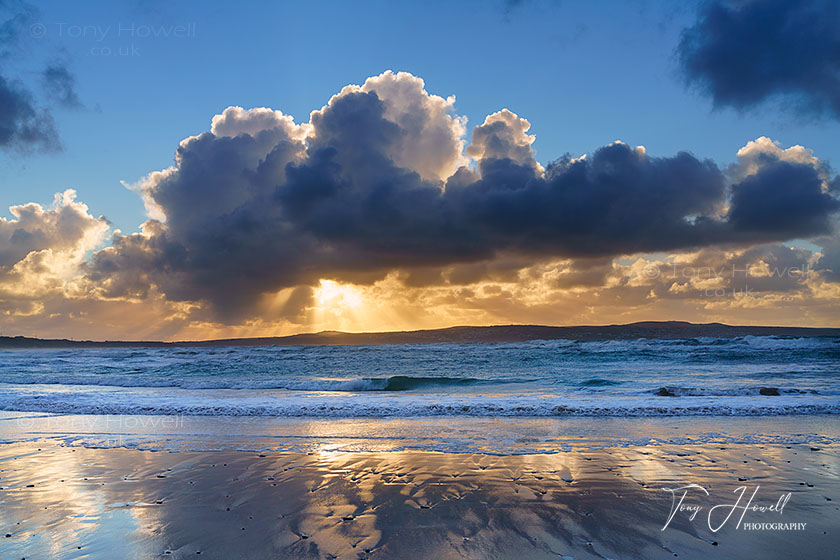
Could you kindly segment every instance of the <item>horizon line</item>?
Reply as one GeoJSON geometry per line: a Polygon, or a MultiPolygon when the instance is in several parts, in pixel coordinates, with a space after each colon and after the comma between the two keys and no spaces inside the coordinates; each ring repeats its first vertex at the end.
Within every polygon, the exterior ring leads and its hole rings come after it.
{"type": "Polygon", "coordinates": [[[513,323],[486,325],[466,325],[462,324],[436,328],[386,331],[343,331],[335,330],[307,331],[284,335],[200,339],[194,340],[105,340],[58,338],[43,338],[38,336],[16,335],[0,335],[0,341],[34,341],[46,343],[93,344],[131,345],[141,345],[148,344],[173,346],[178,345],[210,345],[214,343],[283,340],[307,337],[349,336],[353,337],[399,335],[416,335],[424,333],[437,333],[462,329],[492,329],[515,328],[558,329],[564,330],[583,329],[616,329],[634,327],[638,328],[651,327],[715,327],[729,329],[741,329],[815,331],[837,331],[840,336],[840,326],[830,327],[775,325],[734,325],[718,322],[699,323],[677,320],[655,320],[651,321],[636,321],[628,323],[559,325],[513,323]]]}

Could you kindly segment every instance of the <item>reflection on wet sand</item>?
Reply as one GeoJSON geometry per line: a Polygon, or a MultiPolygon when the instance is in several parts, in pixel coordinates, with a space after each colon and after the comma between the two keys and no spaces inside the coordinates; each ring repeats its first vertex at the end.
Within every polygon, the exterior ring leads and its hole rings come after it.
{"type": "Polygon", "coordinates": [[[828,558],[835,553],[840,483],[837,447],[813,450],[807,446],[662,446],[619,447],[558,454],[510,456],[424,452],[356,453],[325,451],[306,453],[185,452],[167,453],[121,449],[70,448],[46,441],[0,445],[0,532],[0,557],[99,558],[297,558],[651,558],[707,558],[720,553],[727,558],[785,557],[786,552],[809,550],[809,558],[828,558]],[[782,520],[809,523],[807,532],[750,532],[735,528],[734,522],[713,534],[700,514],[693,522],[679,512],[666,530],[661,530],[671,508],[671,496],[661,488],[699,483],[725,503],[738,485],[758,483],[767,500],[785,491],[793,493],[782,520]]]}

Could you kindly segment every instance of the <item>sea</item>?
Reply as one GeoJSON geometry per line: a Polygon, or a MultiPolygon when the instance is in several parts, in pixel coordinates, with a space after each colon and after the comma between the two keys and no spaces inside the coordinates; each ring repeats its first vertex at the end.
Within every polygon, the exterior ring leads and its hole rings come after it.
{"type": "Polygon", "coordinates": [[[600,442],[636,444],[654,441],[791,443],[819,436],[833,443],[840,428],[840,337],[744,337],[730,338],[649,339],[593,341],[557,340],[528,342],[347,346],[308,346],[18,349],[0,351],[0,442],[60,436],[69,445],[120,446],[167,450],[213,449],[372,450],[414,449],[500,453],[552,452],[600,442]],[[799,416],[801,430],[793,433],[785,419],[799,416]]]}

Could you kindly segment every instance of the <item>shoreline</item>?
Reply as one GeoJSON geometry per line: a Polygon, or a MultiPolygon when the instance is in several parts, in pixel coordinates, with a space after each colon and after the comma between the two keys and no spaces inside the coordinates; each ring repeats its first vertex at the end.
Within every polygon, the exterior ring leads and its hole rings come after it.
{"type": "Polygon", "coordinates": [[[718,416],[576,417],[480,417],[316,418],[253,416],[131,415],[87,415],[0,411],[0,443],[17,443],[38,440],[50,440],[69,446],[169,451],[320,452],[325,451],[369,452],[426,451],[496,455],[552,454],[629,447],[671,445],[689,448],[700,445],[787,445],[840,446],[840,419],[835,415],[718,416]]]}

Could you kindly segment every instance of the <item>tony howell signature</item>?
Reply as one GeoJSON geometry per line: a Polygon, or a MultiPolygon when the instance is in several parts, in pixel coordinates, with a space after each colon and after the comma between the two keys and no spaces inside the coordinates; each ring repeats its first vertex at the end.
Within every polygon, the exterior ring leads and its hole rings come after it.
{"type": "Polygon", "coordinates": [[[760,529],[787,530],[804,530],[807,523],[745,523],[744,520],[748,512],[755,514],[777,514],[781,516],[787,503],[791,497],[791,493],[781,494],[775,503],[760,504],[756,499],[760,486],[756,486],[749,494],[747,486],[741,486],[732,491],[737,497],[731,502],[709,506],[703,506],[691,501],[685,501],[689,494],[711,496],[708,490],[697,484],[691,484],[676,488],[662,488],[670,493],[672,501],[671,509],[665,524],[661,530],[666,530],[678,512],[687,512],[689,520],[693,521],[699,513],[708,507],[706,515],[706,521],[709,528],[712,532],[719,532],[734,516],[738,519],[735,527],[749,530],[760,529]]]}

